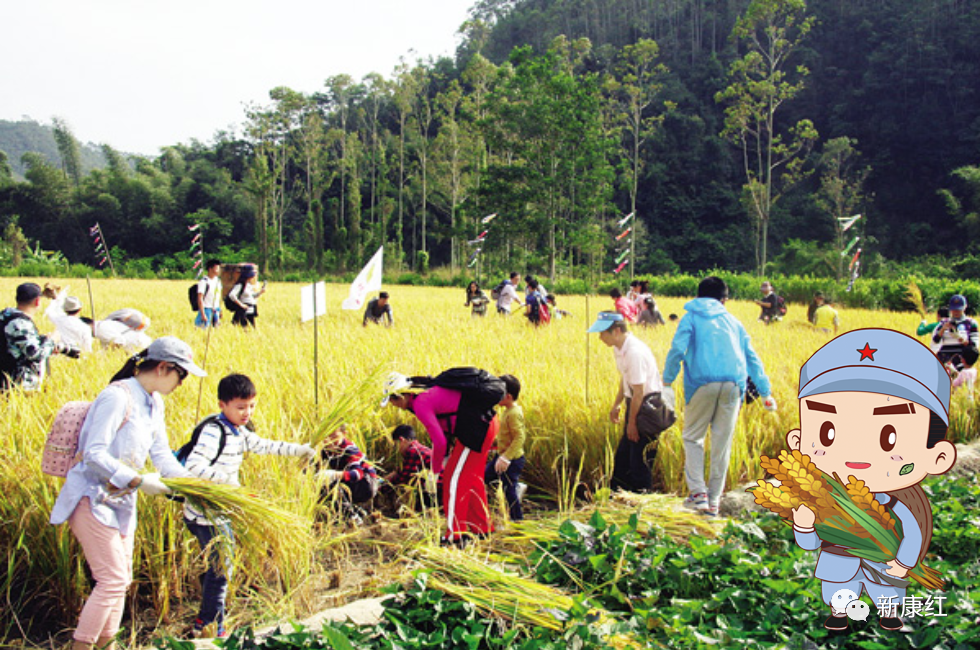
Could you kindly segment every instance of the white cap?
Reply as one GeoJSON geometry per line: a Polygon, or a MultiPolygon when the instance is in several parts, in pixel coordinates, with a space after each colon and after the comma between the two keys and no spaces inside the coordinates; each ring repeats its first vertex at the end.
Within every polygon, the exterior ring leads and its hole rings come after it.
{"type": "Polygon", "coordinates": [[[411,387],[412,383],[408,377],[398,372],[391,372],[383,385],[384,395],[380,405],[381,407],[385,407],[389,402],[391,396],[396,394],[405,389],[411,387]]]}

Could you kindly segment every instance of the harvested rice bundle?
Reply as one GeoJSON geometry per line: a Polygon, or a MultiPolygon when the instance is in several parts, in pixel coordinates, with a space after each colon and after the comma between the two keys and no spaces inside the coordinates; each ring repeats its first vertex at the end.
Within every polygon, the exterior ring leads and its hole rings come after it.
{"type": "MultiPolygon", "coordinates": [[[[894,560],[902,539],[902,531],[896,528],[897,519],[878,501],[863,482],[850,475],[846,484],[836,474],[832,477],[822,472],[811,462],[809,457],[796,450],[789,452],[782,450],[776,460],[762,456],[761,465],[781,483],[778,487],[760,479],[749,491],[753,493],[756,502],[791,523],[794,509],[804,504],[813,511],[816,517],[815,528],[820,539],[842,547],[852,556],[883,563],[894,560]]],[[[907,574],[926,588],[939,590],[945,586],[939,572],[920,562],[907,574]]]]}
{"type": "Polygon", "coordinates": [[[268,547],[275,555],[286,555],[285,551],[312,546],[309,522],[299,515],[282,509],[259,497],[239,487],[216,483],[196,478],[167,478],[162,481],[177,495],[185,498],[212,520],[227,519],[235,535],[237,545],[243,548],[246,555],[263,557],[268,547]]]}
{"type": "MultiPolygon", "coordinates": [[[[570,596],[554,588],[512,573],[506,573],[489,566],[470,554],[461,551],[423,547],[416,552],[417,559],[430,571],[428,585],[469,603],[488,614],[502,617],[516,624],[525,624],[558,631],[563,630],[569,611],[576,605],[570,596]]],[[[610,634],[606,639],[611,648],[644,647],[626,634],[610,634]]],[[[604,610],[594,610],[596,625],[611,625],[616,621],[604,610]]]]}

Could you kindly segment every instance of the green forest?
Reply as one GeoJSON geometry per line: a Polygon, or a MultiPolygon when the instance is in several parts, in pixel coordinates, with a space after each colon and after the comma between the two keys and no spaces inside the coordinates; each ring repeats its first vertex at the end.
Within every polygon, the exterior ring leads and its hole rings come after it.
{"type": "Polygon", "coordinates": [[[510,265],[549,276],[607,277],[624,260],[623,274],[697,272],[708,269],[805,274],[841,278],[854,251],[863,248],[866,276],[898,264],[928,263],[972,278],[980,275],[977,250],[980,217],[980,3],[955,0],[477,0],[470,11],[455,58],[403,62],[389,75],[331,76],[315,94],[273,87],[267,103],[248,107],[239,132],[218,132],[211,142],[174,143],[154,158],[128,156],[103,143],[98,167],[63,119],[52,123],[55,149],[13,144],[19,123],[4,123],[0,147],[23,152],[16,161],[0,150],[0,262],[7,268],[46,254],[78,264],[98,265],[89,231],[98,222],[116,263],[135,261],[154,271],[191,272],[188,228],[199,223],[205,254],[256,261],[269,272],[341,273],[358,268],[379,245],[386,245],[386,264],[416,273],[443,266],[455,275],[480,262],[484,272],[510,265]],[[480,219],[496,213],[488,228],[480,219]]]}

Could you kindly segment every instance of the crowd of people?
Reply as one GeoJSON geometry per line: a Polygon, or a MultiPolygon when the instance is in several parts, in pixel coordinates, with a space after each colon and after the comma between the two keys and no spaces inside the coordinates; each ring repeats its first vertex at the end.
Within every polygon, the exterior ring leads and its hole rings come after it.
{"type": "MultiPolygon", "coordinates": [[[[410,413],[426,431],[432,447],[422,445],[412,424],[399,424],[389,433],[401,463],[385,473],[360,450],[342,425],[319,446],[262,438],[251,427],[258,389],[249,377],[233,372],[220,380],[217,391],[218,412],[199,422],[185,447],[172,453],[165,426],[164,401],[190,375],[205,376],[188,345],[175,337],[148,338],[149,319],[135,309],[120,309],[99,322],[81,317],[83,302],[65,290],[27,282],[16,288],[16,306],[0,312],[4,388],[40,389],[50,355],[91,353],[93,338],[135,353],[91,405],[78,434],[77,463],[69,470],[50,517],[51,524],[67,523],[79,542],[96,583],[78,619],[74,650],[108,646],[118,631],[132,570],[138,492],[156,496],[171,492],[160,477],[195,477],[238,487],[245,454],[292,456],[308,461],[321,485],[321,501],[354,526],[362,523],[372,500],[381,492],[401,501],[415,495],[414,508],[439,508],[445,520],[444,544],[461,546],[495,532],[486,488],[500,484],[511,521],[523,520],[528,433],[520,400],[522,382],[513,374],[496,376],[476,368],[452,368],[433,378],[392,373],[383,385],[381,408],[390,405],[410,413]],[[44,313],[57,329],[53,336],[41,336],[34,321],[45,295],[52,299],[44,313]],[[149,457],[159,474],[138,472],[149,457]]],[[[633,282],[627,295],[612,289],[613,309],[601,312],[588,329],[613,351],[618,377],[608,419],[623,426],[613,461],[612,488],[644,493],[658,488],[653,471],[659,437],[684,413],[682,434],[687,507],[710,518],[719,514],[738,416],[749,395],[758,398],[767,411],[777,410],[771,383],[743,325],[726,308],[729,289],[722,279],[709,275],[698,284],[697,297],[686,303],[662,368],[648,345],[629,331],[629,324],[660,326],[666,323],[645,281],[633,282]],[[684,403],[677,405],[672,387],[683,367],[684,403]],[[711,430],[710,458],[706,458],[705,440],[711,430]]],[[[226,519],[199,511],[188,502],[182,518],[206,557],[201,606],[191,628],[194,635],[224,635],[227,586],[233,571],[234,532],[226,519]],[[215,538],[227,541],[219,553],[215,538]]],[[[956,294],[939,313],[936,324],[921,323],[918,334],[930,336],[933,350],[953,378],[973,387],[980,334],[964,297],[956,294]]],[[[255,326],[256,300],[266,291],[254,272],[244,267],[228,292],[223,292],[220,261],[211,260],[191,295],[198,327],[218,327],[223,306],[235,312],[233,322],[246,328],[255,326]]],[[[514,272],[487,296],[475,281],[466,286],[466,305],[475,317],[484,317],[492,300],[499,314],[511,315],[515,303],[534,326],[568,316],[535,277],[525,276],[523,297],[518,293],[522,278],[514,272]]],[[[816,327],[836,336],[840,318],[822,294],[817,292],[808,320],[816,327]]],[[[763,283],[760,319],[768,325],[785,316],[784,302],[769,282],[763,283]]],[[[363,323],[394,324],[388,293],[382,292],[366,307],[363,323]]]]}

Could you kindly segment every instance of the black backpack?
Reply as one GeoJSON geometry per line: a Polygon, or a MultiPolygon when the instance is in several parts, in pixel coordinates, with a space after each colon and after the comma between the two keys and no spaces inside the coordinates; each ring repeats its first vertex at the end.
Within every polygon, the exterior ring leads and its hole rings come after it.
{"type": "Polygon", "coordinates": [[[226,425],[222,422],[219,415],[212,415],[207,417],[198,424],[193,431],[190,440],[173,453],[180,464],[185,465],[187,460],[197,443],[204,427],[209,424],[214,423],[218,424],[221,431],[217,455],[211,460],[210,465],[214,465],[220,457],[224,449],[228,433],[226,425]]]}
{"type": "Polygon", "coordinates": [[[437,386],[461,392],[461,397],[458,412],[445,415],[456,416],[455,428],[451,433],[465,446],[475,451],[481,451],[491,422],[495,414],[494,408],[506,395],[506,388],[503,381],[484,370],[473,367],[459,367],[446,370],[435,377],[411,377],[413,386],[423,388],[437,386]]]}
{"type": "MultiPolygon", "coordinates": [[[[238,304],[231,300],[230,296],[231,290],[230,292],[224,296],[223,302],[226,309],[231,312],[236,312],[242,309],[238,304]]],[[[239,282],[236,286],[240,285],[244,289],[244,283],[239,282]]],[[[239,291],[239,297],[241,294],[241,288],[239,291]]],[[[231,289],[234,290],[234,285],[231,289]]]]}
{"type": "Polygon", "coordinates": [[[499,283],[498,285],[491,289],[491,299],[495,300],[499,299],[507,281],[506,280],[499,283]]]}
{"type": "Polygon", "coordinates": [[[780,317],[785,316],[787,312],[787,309],[785,301],[783,297],[776,295],[775,306],[777,312],[780,317]]]}
{"type": "Polygon", "coordinates": [[[8,324],[18,319],[30,319],[27,315],[19,311],[12,310],[5,316],[0,318],[0,352],[0,390],[5,390],[9,388],[12,383],[12,379],[17,371],[17,363],[13,356],[10,354],[5,330],[8,324]]]}
{"type": "MultiPolygon", "coordinates": [[[[192,312],[199,312],[198,300],[199,296],[198,283],[194,283],[188,290],[188,297],[192,312]]],[[[206,289],[204,296],[206,298],[208,293],[206,289]]],[[[206,286],[210,287],[210,283],[206,286]]]]}

